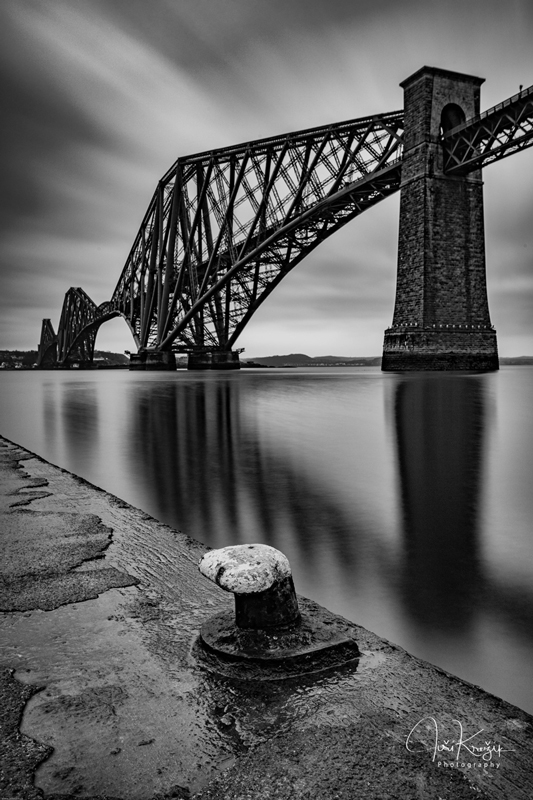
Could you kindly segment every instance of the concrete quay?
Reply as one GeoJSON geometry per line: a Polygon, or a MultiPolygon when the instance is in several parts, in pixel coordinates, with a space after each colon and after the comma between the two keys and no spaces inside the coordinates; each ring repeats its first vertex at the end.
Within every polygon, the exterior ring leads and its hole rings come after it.
{"type": "MultiPolygon", "coordinates": [[[[528,800],[533,796],[533,716],[423,661],[353,623],[334,618],[355,635],[363,656],[340,668],[284,677],[280,671],[242,670],[207,655],[198,643],[198,628],[215,613],[232,608],[233,598],[198,573],[197,563],[207,548],[117,498],[0,437],[0,728],[0,800],[84,798],[94,800],[289,800],[465,800],[469,798],[528,800]]],[[[299,597],[300,607],[313,609],[314,603],[299,597]]]]}

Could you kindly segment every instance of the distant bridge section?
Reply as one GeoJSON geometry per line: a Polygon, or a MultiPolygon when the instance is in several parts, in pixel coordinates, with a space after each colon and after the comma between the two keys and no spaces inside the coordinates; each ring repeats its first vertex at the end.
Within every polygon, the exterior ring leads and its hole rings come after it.
{"type": "Polygon", "coordinates": [[[448,174],[465,174],[533,145],[533,85],[481,114],[454,127],[443,134],[442,141],[444,152],[444,171],[448,174]]]}

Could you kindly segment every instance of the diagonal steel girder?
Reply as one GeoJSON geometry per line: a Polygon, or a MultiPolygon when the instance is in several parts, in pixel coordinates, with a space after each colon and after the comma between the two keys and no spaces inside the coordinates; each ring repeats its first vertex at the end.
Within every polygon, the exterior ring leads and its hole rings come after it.
{"type": "Polygon", "coordinates": [[[138,233],[109,305],[127,319],[140,347],[181,350],[230,348],[251,316],[280,280],[321,241],[373,204],[399,189],[403,140],[403,112],[394,112],[306,130],[180,158],[160,181],[138,233]]]}
{"type": "Polygon", "coordinates": [[[448,174],[465,174],[485,166],[490,163],[533,145],[533,85],[480,115],[467,121],[442,135],[442,142],[444,153],[444,171],[448,174]]]}

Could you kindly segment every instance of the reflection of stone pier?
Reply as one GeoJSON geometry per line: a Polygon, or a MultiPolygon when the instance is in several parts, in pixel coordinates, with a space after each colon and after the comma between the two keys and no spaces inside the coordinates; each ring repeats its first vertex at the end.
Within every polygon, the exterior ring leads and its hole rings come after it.
{"type": "Polygon", "coordinates": [[[464,627],[482,597],[483,579],[478,538],[478,506],[481,478],[485,395],[483,381],[475,377],[434,375],[409,378],[400,382],[396,390],[395,414],[405,542],[403,584],[404,604],[410,616],[423,626],[441,629],[464,627]]]}

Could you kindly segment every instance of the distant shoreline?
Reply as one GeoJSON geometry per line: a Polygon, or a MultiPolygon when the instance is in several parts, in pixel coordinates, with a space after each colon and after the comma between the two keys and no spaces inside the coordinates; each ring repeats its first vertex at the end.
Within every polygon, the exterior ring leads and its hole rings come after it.
{"type": "MultiPolygon", "coordinates": [[[[365,357],[321,356],[313,357],[300,353],[283,355],[276,355],[263,357],[241,358],[241,368],[285,368],[308,367],[381,367],[381,356],[365,357]]],[[[0,350],[0,369],[33,369],[37,356],[37,351],[0,350]]],[[[122,353],[116,353],[104,351],[95,351],[95,359],[91,369],[129,369],[129,357],[122,353]]],[[[520,356],[516,357],[500,357],[499,362],[501,366],[518,365],[516,366],[533,365],[533,356],[520,356]]],[[[177,356],[176,361],[178,368],[187,368],[187,356],[177,356]]]]}
{"type": "MultiPolygon", "coordinates": [[[[332,356],[312,357],[302,354],[291,354],[262,357],[256,357],[249,359],[241,358],[241,366],[274,367],[300,367],[313,366],[317,367],[362,366],[381,366],[381,356],[375,357],[340,357],[332,356]]],[[[518,357],[500,357],[499,361],[501,366],[514,365],[533,365],[533,356],[520,356],[518,357]]]]}

